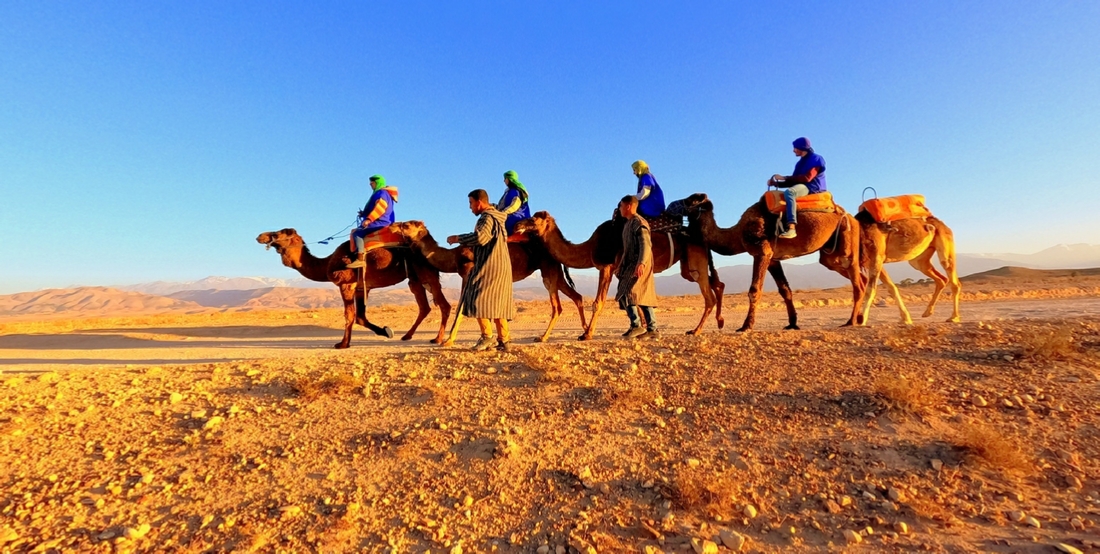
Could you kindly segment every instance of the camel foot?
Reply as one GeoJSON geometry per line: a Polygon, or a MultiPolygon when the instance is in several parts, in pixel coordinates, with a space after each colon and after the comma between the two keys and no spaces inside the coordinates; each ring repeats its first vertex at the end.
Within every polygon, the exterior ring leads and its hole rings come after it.
{"type": "Polygon", "coordinates": [[[724,318],[719,317],[718,319],[717,317],[717,326],[720,330],[724,327],[724,318]]]}
{"type": "Polygon", "coordinates": [[[790,324],[783,329],[786,330],[800,330],[800,327],[796,324],[790,324]]]}
{"type": "Polygon", "coordinates": [[[577,340],[582,341],[586,341],[591,339],[591,335],[583,334],[579,336],[577,340]]]}
{"type": "Polygon", "coordinates": [[[431,345],[432,344],[437,344],[437,345],[442,343],[442,339],[438,338],[434,338],[430,340],[431,345]]]}
{"type": "Polygon", "coordinates": [[[946,322],[953,323],[958,323],[962,320],[959,316],[954,316],[946,320],[946,322]]]}
{"type": "Polygon", "coordinates": [[[334,346],[335,349],[345,349],[349,348],[350,344],[349,343],[339,342],[341,343],[336,343],[334,346]]]}
{"type": "Polygon", "coordinates": [[[909,326],[913,325],[913,323],[912,319],[903,319],[902,321],[903,325],[909,326]]]}
{"type": "MultiPolygon", "coordinates": [[[[408,334],[403,335],[400,340],[403,341],[407,341],[411,340],[413,336],[411,333],[406,333],[408,334]]],[[[392,339],[392,334],[391,337],[392,339]]]]}
{"type": "Polygon", "coordinates": [[[735,332],[742,333],[747,332],[751,330],[753,328],[749,325],[744,325],[735,332]]]}
{"type": "Polygon", "coordinates": [[[392,329],[387,326],[382,329],[383,333],[380,333],[383,335],[387,337],[392,339],[394,337],[394,333],[392,329]]]}
{"type": "Polygon", "coordinates": [[[547,342],[548,338],[546,337],[535,337],[532,341],[538,343],[547,342]]]}
{"type": "Polygon", "coordinates": [[[933,310],[926,310],[922,315],[921,317],[925,318],[930,317],[935,314],[933,310]]]}
{"type": "Polygon", "coordinates": [[[698,334],[697,330],[690,330],[686,332],[686,335],[690,335],[689,336],[698,334]]]}
{"type": "Polygon", "coordinates": [[[454,341],[445,341],[438,345],[442,348],[448,348],[456,346],[454,341]]]}

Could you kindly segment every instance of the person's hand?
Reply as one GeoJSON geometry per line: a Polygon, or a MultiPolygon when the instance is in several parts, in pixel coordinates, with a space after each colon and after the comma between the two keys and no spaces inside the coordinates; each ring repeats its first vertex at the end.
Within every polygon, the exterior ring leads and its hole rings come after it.
{"type": "Polygon", "coordinates": [[[644,275],[645,271],[645,267],[644,264],[639,264],[636,268],[634,273],[634,277],[636,278],[640,278],[644,275]]]}
{"type": "Polygon", "coordinates": [[[456,235],[451,235],[446,238],[448,244],[457,244],[459,241],[459,237],[456,235]]]}

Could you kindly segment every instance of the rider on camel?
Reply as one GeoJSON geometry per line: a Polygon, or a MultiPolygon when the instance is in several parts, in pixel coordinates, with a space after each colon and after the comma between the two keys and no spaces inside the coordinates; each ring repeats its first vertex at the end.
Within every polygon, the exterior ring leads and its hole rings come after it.
{"type": "Polygon", "coordinates": [[[395,222],[394,205],[397,201],[398,191],[396,187],[387,185],[384,177],[380,175],[374,175],[369,178],[373,192],[365,207],[358,213],[358,223],[356,227],[351,233],[351,241],[352,251],[358,257],[346,268],[365,268],[365,256],[367,251],[386,244],[379,235],[383,231],[395,222]]]}
{"type": "Polygon", "coordinates": [[[797,198],[826,191],[825,164],[823,157],[815,153],[808,138],[800,137],[792,142],[793,151],[799,158],[791,176],[774,175],[768,181],[768,185],[786,189],[784,194],[786,206],[784,218],[786,229],[783,233],[779,234],[779,238],[789,239],[797,237],[795,229],[797,218],[797,211],[796,204],[797,198]]]}

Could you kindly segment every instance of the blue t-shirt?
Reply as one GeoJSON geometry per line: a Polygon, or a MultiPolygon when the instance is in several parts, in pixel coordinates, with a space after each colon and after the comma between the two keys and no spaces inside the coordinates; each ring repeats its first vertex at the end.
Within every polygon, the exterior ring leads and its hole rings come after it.
{"type": "Polygon", "coordinates": [[[638,213],[646,217],[656,217],[661,215],[665,210],[666,206],[662,190],[654,177],[650,174],[646,173],[639,177],[637,193],[641,193],[643,189],[649,187],[650,191],[649,195],[639,203],[638,213]]]}
{"type": "Polygon", "coordinates": [[[816,153],[812,152],[801,158],[797,162],[792,176],[807,175],[811,169],[817,168],[817,174],[815,178],[806,184],[810,194],[814,194],[826,191],[825,164],[824,158],[816,153]]]}

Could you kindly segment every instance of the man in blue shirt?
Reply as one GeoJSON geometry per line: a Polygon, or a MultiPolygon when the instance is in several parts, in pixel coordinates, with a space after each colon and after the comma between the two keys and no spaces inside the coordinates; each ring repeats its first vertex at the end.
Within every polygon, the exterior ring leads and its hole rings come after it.
{"type": "Polygon", "coordinates": [[[654,218],[662,215],[666,208],[662,190],[656,180],[650,173],[648,165],[643,160],[638,160],[632,164],[633,173],[638,177],[638,185],[636,197],[639,201],[637,212],[646,218],[654,218]]]}
{"type": "Polygon", "coordinates": [[[795,229],[797,211],[796,204],[797,198],[826,191],[825,164],[823,157],[815,153],[808,138],[800,137],[792,142],[794,154],[800,158],[791,176],[773,175],[767,185],[786,189],[784,194],[786,206],[784,221],[786,228],[779,238],[789,239],[797,237],[795,229]]]}
{"type": "Polygon", "coordinates": [[[356,254],[357,259],[346,266],[354,269],[366,267],[365,256],[366,252],[385,244],[374,236],[395,222],[394,205],[397,201],[398,191],[395,186],[387,186],[384,178],[380,175],[374,175],[369,178],[372,189],[372,194],[364,208],[359,213],[359,223],[350,235],[352,252],[356,254]]]}

